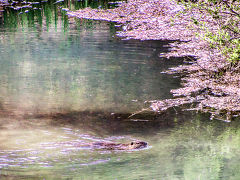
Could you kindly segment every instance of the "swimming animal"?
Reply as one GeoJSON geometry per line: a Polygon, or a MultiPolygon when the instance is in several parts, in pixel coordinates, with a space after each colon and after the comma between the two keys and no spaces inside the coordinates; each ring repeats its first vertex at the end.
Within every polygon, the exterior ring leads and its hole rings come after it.
{"type": "Polygon", "coordinates": [[[95,142],[91,144],[91,148],[95,149],[112,150],[135,150],[142,149],[146,147],[147,147],[147,142],[141,141],[133,141],[133,142],[125,144],[121,143],[104,142],[95,142]]]}

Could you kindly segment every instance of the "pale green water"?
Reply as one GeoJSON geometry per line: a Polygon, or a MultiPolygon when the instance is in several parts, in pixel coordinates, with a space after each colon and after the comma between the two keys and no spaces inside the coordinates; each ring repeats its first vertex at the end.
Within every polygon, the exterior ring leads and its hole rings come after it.
{"type": "MultiPolygon", "coordinates": [[[[64,15],[54,22],[55,18],[48,21],[54,21],[39,28],[39,21],[30,25],[24,21],[23,25],[19,25],[15,28],[10,28],[11,23],[1,27],[1,42],[0,47],[1,55],[0,66],[1,80],[0,96],[3,105],[18,111],[29,113],[41,111],[48,112],[67,110],[82,110],[97,109],[107,111],[131,112],[140,108],[145,100],[157,99],[169,97],[169,89],[177,86],[179,81],[166,75],[161,75],[160,72],[178,61],[169,62],[166,60],[160,60],[157,56],[159,52],[168,49],[162,47],[168,43],[156,41],[157,42],[122,41],[112,37],[114,34],[114,25],[104,22],[95,22],[84,20],[77,20],[71,19],[72,23],[67,25],[68,21],[64,15]]],[[[23,18],[21,15],[17,18],[23,18]]],[[[44,20],[42,24],[46,24],[44,20]]]]}
{"type": "MultiPolygon", "coordinates": [[[[158,54],[167,50],[167,42],[157,41],[124,41],[114,37],[115,31],[114,24],[103,22],[96,22],[85,20],[68,19],[58,7],[67,7],[75,9],[85,6],[83,2],[74,2],[59,2],[57,6],[51,2],[34,5],[35,10],[30,9],[26,14],[25,10],[13,11],[8,9],[2,14],[0,24],[0,106],[1,110],[0,123],[0,179],[165,179],[169,180],[178,179],[239,179],[240,129],[238,122],[226,123],[219,121],[211,121],[207,115],[183,112],[170,111],[155,118],[145,117],[141,119],[127,119],[128,114],[145,107],[144,101],[171,97],[169,90],[180,86],[178,78],[160,72],[181,63],[181,59],[159,59],[158,54]],[[78,145],[99,141],[129,142],[134,140],[142,140],[148,142],[148,148],[137,151],[116,151],[96,150],[78,145]]],[[[98,7],[97,1],[92,1],[92,6],[98,7]]],[[[102,6],[108,4],[101,1],[102,6]]]]}

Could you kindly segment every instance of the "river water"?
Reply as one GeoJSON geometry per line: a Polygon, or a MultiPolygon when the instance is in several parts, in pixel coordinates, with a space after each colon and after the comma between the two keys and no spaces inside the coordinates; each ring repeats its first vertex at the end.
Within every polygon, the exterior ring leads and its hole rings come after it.
{"type": "Polygon", "coordinates": [[[89,6],[96,7],[113,7],[106,1],[91,1],[87,4],[82,1],[49,1],[38,3],[32,3],[23,8],[18,5],[13,8],[6,7],[0,14],[0,160],[0,179],[167,179],[171,180],[176,179],[239,179],[240,127],[237,121],[229,123],[210,119],[208,115],[189,112],[174,109],[160,115],[154,116],[145,115],[128,118],[130,114],[145,108],[150,104],[143,103],[148,100],[171,98],[170,89],[180,88],[180,78],[165,74],[161,72],[182,63],[184,59],[175,58],[165,59],[157,56],[161,53],[168,51],[168,41],[152,41],[122,40],[114,36],[117,30],[114,23],[67,18],[65,8],[73,10],[89,6]],[[126,151],[113,151],[97,149],[81,145],[99,141],[114,142],[130,142],[135,140],[140,140],[148,142],[148,147],[142,150],[126,151]]]}

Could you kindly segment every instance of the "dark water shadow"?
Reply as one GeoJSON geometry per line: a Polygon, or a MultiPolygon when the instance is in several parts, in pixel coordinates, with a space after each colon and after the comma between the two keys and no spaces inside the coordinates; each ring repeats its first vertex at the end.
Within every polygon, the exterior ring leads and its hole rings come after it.
{"type": "Polygon", "coordinates": [[[23,122],[34,122],[32,121],[47,123],[48,126],[61,127],[68,127],[76,129],[83,129],[91,134],[99,136],[117,136],[135,134],[148,135],[152,135],[158,132],[162,129],[167,129],[172,128],[185,122],[192,118],[195,115],[191,113],[180,112],[176,113],[176,110],[171,109],[161,114],[154,114],[153,112],[147,113],[143,113],[130,118],[128,117],[132,114],[126,113],[127,114],[121,113],[111,114],[107,112],[95,111],[85,111],[79,112],[80,111],[71,112],[59,113],[49,114],[42,114],[30,116],[27,116],[22,119],[23,122]]]}

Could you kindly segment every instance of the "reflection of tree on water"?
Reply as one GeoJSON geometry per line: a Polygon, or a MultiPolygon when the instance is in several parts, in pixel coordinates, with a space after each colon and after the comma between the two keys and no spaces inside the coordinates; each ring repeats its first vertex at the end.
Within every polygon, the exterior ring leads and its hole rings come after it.
{"type": "MultiPolygon", "coordinates": [[[[103,7],[110,8],[111,5],[108,0],[98,1],[87,0],[83,1],[71,1],[73,0],[61,1],[49,0],[47,1],[34,2],[30,1],[14,1],[10,3],[0,2],[0,19],[3,19],[3,16],[5,16],[4,20],[4,24],[10,27],[14,28],[18,28],[18,26],[38,26],[38,25],[42,26],[43,20],[47,24],[44,26],[48,27],[52,24],[58,25],[58,18],[62,16],[62,24],[64,29],[68,31],[69,25],[69,19],[64,15],[68,9],[73,10],[77,10],[81,8],[90,7],[94,8],[103,7]],[[2,11],[4,8],[5,12],[2,11]]],[[[75,26],[72,22],[70,26],[75,26]]]]}
{"type": "Polygon", "coordinates": [[[7,1],[3,0],[0,0],[0,25],[3,24],[4,19],[3,14],[4,16],[4,6],[8,5],[8,1],[6,0],[7,1]]]}
{"type": "Polygon", "coordinates": [[[36,30],[32,32],[32,27],[24,28],[24,32],[12,33],[11,36],[6,36],[2,43],[6,52],[2,54],[2,59],[0,69],[1,78],[5,85],[0,88],[1,96],[8,97],[7,101],[11,103],[13,108],[23,112],[37,113],[40,111],[57,112],[63,109],[86,110],[100,110],[104,111],[108,109],[110,113],[116,111],[134,111],[143,106],[143,101],[161,96],[165,97],[169,94],[167,86],[174,86],[179,80],[173,79],[166,75],[160,75],[160,70],[179,62],[179,60],[164,61],[159,59],[156,52],[168,49],[162,47],[169,42],[155,41],[148,41],[144,42],[136,41],[121,41],[114,39],[109,35],[113,30],[113,26],[105,22],[98,22],[78,20],[77,29],[73,28],[68,35],[60,30],[56,32],[55,25],[50,26],[46,29],[47,24],[43,23],[43,27],[37,26],[36,30]]]}
{"type": "MultiPolygon", "coordinates": [[[[156,41],[150,42],[139,42],[135,41],[121,42],[115,39],[114,40],[108,35],[114,31],[114,24],[102,23],[85,20],[74,20],[74,23],[69,24],[69,20],[57,6],[66,7],[70,6],[65,1],[53,4],[54,0],[37,4],[31,4],[32,8],[15,10],[8,8],[4,12],[5,17],[4,22],[4,27],[14,32],[9,36],[5,36],[2,42],[6,52],[1,55],[3,64],[1,74],[6,74],[2,78],[8,85],[1,88],[2,93],[1,96],[9,97],[12,104],[12,108],[23,112],[27,110],[37,112],[43,108],[51,111],[51,108],[56,110],[64,108],[75,109],[80,107],[96,109],[104,108],[110,111],[123,109],[128,110],[135,105],[134,110],[141,107],[144,100],[152,99],[153,94],[167,94],[167,90],[160,90],[159,87],[167,87],[170,81],[173,85],[176,80],[167,79],[164,75],[158,78],[152,78],[159,76],[159,68],[167,65],[158,59],[156,51],[168,50],[162,46],[168,43],[156,41]],[[130,100],[137,100],[142,101],[134,103],[130,100]],[[153,53],[157,56],[152,57],[153,53]],[[70,32],[68,36],[67,31],[70,32]]],[[[72,1],[74,8],[82,7],[82,1],[78,2],[72,1]]],[[[109,1],[98,1],[101,3],[106,3],[109,1]]],[[[97,1],[89,1],[89,4],[97,1]]],[[[169,64],[174,61],[168,61],[169,64]]]]}
{"type": "Polygon", "coordinates": [[[199,177],[199,179],[225,179],[224,176],[233,178],[231,179],[236,179],[240,176],[240,172],[236,166],[237,166],[239,159],[238,155],[240,147],[240,129],[239,122],[235,121],[230,124],[228,124],[218,121],[204,121],[201,116],[196,116],[195,120],[191,121],[186,121],[180,128],[176,128],[171,135],[168,149],[169,148],[173,151],[172,158],[176,160],[180,157],[182,159],[178,163],[179,168],[186,177],[199,177]]]}
{"type": "Polygon", "coordinates": [[[0,24],[2,24],[3,20],[3,12],[4,10],[2,5],[0,3],[0,24]]]}

